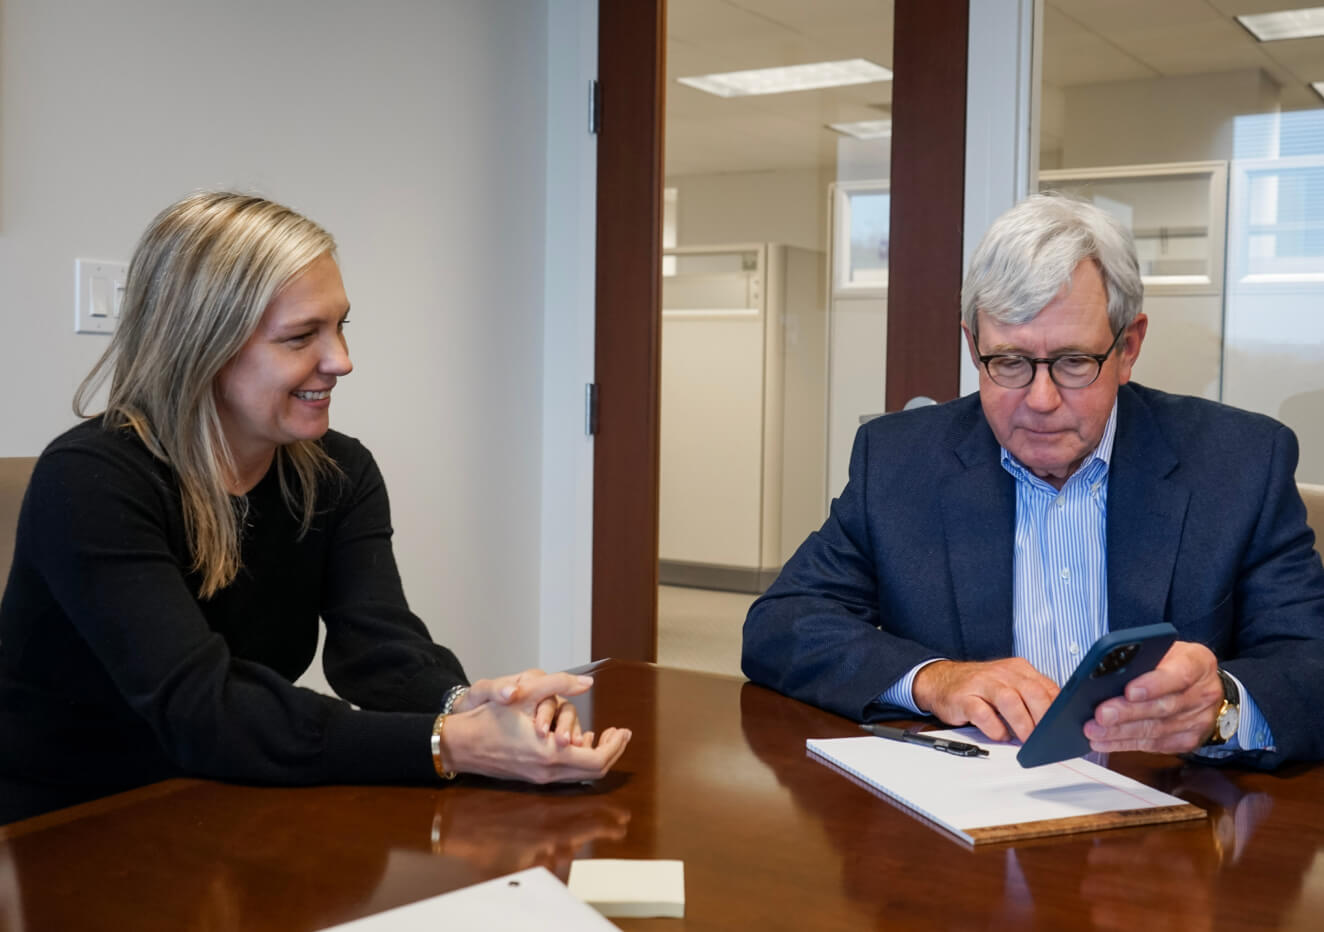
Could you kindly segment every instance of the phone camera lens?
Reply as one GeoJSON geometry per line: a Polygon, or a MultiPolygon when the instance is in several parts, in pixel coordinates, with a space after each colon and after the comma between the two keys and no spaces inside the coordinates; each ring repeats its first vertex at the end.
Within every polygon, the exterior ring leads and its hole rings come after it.
{"type": "Polygon", "coordinates": [[[1093,672],[1094,677],[1103,676],[1124,669],[1131,661],[1139,651],[1139,644],[1132,643],[1116,647],[1109,651],[1093,672]]]}

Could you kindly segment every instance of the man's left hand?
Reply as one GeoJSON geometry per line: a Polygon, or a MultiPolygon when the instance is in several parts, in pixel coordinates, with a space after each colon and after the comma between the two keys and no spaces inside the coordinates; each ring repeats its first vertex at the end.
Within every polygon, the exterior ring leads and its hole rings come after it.
{"type": "Polygon", "coordinates": [[[1124,696],[1105,701],[1096,708],[1094,718],[1085,724],[1084,732],[1093,750],[1104,752],[1136,750],[1172,754],[1190,752],[1202,746],[1212,733],[1223,696],[1216,656],[1200,643],[1179,641],[1174,643],[1157,667],[1127,683],[1124,696]]]}

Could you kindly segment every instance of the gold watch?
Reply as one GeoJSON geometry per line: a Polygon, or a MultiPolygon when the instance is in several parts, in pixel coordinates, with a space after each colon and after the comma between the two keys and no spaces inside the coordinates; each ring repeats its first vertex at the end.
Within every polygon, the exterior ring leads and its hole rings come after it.
{"type": "Polygon", "coordinates": [[[1239,724],[1239,706],[1240,694],[1237,684],[1228,673],[1220,668],[1218,674],[1223,686],[1224,698],[1217,715],[1212,733],[1205,743],[1206,747],[1223,745],[1236,734],[1239,724]]]}

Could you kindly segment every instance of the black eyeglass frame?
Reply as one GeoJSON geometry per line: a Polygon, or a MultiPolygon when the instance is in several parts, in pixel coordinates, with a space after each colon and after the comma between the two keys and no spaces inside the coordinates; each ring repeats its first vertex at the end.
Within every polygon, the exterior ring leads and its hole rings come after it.
{"type": "Polygon", "coordinates": [[[1057,387],[1068,389],[1082,389],[1090,386],[1100,377],[1104,363],[1117,347],[1120,339],[1127,329],[1125,325],[1116,332],[1108,349],[1100,354],[1076,353],[1067,353],[1052,357],[1031,357],[1019,354],[995,354],[981,355],[977,357],[989,378],[1000,387],[1011,389],[1025,388],[1034,383],[1040,363],[1047,366],[1050,378],[1057,387]],[[1094,361],[1097,367],[1094,375],[1089,381],[1079,385],[1062,385],[1054,373],[1054,365],[1061,360],[1069,358],[1083,359],[1088,358],[1094,361]],[[994,377],[989,367],[990,361],[996,359],[1013,359],[1028,362],[1031,366],[1029,378],[1021,385],[1005,385],[994,377]]]}

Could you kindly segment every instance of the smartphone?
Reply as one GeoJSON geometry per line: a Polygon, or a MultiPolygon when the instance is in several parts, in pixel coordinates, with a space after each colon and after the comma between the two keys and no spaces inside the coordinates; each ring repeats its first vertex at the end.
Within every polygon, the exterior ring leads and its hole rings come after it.
{"type": "Polygon", "coordinates": [[[1083,733],[1083,725],[1092,718],[1096,707],[1105,700],[1122,694],[1128,681],[1155,668],[1177,637],[1177,630],[1171,624],[1164,623],[1109,632],[1094,643],[1019,751],[1016,759],[1024,767],[1034,767],[1084,755],[1090,751],[1089,741],[1083,733]]]}

